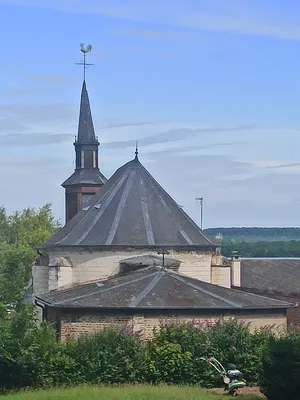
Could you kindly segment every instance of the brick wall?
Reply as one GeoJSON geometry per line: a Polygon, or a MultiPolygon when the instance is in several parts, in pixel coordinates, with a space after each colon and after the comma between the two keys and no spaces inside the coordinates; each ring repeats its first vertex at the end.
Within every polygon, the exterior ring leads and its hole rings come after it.
{"type": "Polygon", "coordinates": [[[71,314],[62,315],[60,319],[60,335],[62,342],[69,338],[75,338],[83,334],[95,332],[109,326],[119,326],[117,325],[128,326],[129,328],[133,328],[133,316],[122,314],[118,315],[114,314],[88,313],[86,314],[77,313],[71,314]]]}
{"type": "Polygon", "coordinates": [[[221,318],[228,318],[235,317],[246,322],[250,322],[250,330],[268,325],[275,325],[275,329],[286,329],[286,319],[285,310],[255,311],[238,311],[234,313],[213,313],[208,311],[198,312],[179,312],[177,313],[148,311],[144,313],[133,312],[130,314],[125,312],[111,313],[85,312],[82,310],[73,310],[71,311],[62,313],[59,318],[60,336],[62,341],[72,337],[77,337],[82,334],[98,331],[108,326],[126,325],[135,332],[139,331],[145,339],[150,338],[153,332],[153,328],[158,328],[161,322],[171,321],[184,322],[195,321],[202,322],[207,320],[212,321],[221,318]]]}

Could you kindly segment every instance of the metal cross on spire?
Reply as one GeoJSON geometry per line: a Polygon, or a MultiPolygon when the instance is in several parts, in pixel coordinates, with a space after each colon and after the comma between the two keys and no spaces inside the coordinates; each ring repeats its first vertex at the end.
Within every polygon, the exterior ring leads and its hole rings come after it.
{"type": "Polygon", "coordinates": [[[84,73],[84,82],[85,80],[86,72],[86,68],[89,66],[91,66],[95,64],[86,63],[86,54],[92,50],[92,45],[87,45],[85,49],[84,44],[85,43],[81,43],[80,46],[81,51],[83,54],[83,61],[74,64],[78,65],[83,65],[84,73]]]}

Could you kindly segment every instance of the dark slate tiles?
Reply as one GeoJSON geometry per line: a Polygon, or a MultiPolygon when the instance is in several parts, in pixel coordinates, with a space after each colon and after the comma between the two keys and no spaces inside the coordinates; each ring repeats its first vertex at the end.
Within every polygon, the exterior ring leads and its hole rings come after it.
{"type": "Polygon", "coordinates": [[[216,244],[206,237],[201,230],[156,181],[137,158],[120,167],[101,189],[91,198],[87,208],[83,209],[43,246],[45,248],[53,246],[97,246],[101,247],[116,246],[174,247],[181,246],[190,247],[215,248],[216,244]]]}
{"type": "Polygon", "coordinates": [[[158,267],[150,267],[120,276],[110,278],[105,281],[94,282],[76,286],[66,289],[55,290],[37,297],[41,301],[54,307],[89,308],[119,308],[126,309],[133,308],[142,309],[146,308],[155,309],[231,309],[269,309],[290,308],[292,304],[274,299],[247,293],[238,290],[230,289],[204,282],[184,276],[169,270],[158,267]]]}

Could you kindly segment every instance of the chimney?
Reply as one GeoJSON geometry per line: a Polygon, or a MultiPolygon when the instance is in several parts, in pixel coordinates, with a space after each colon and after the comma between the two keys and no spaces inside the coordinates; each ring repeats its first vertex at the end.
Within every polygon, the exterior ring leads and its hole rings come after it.
{"type": "Polygon", "coordinates": [[[241,287],[241,260],[240,256],[237,251],[233,251],[235,252],[232,252],[231,265],[231,286],[241,287]]]}

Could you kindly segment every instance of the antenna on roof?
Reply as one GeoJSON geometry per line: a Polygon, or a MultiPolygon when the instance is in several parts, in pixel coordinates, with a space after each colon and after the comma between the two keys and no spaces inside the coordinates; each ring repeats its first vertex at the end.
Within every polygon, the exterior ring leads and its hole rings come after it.
{"type": "Polygon", "coordinates": [[[138,140],[136,140],[136,143],[135,156],[136,161],[138,158],[138,140]]]}

